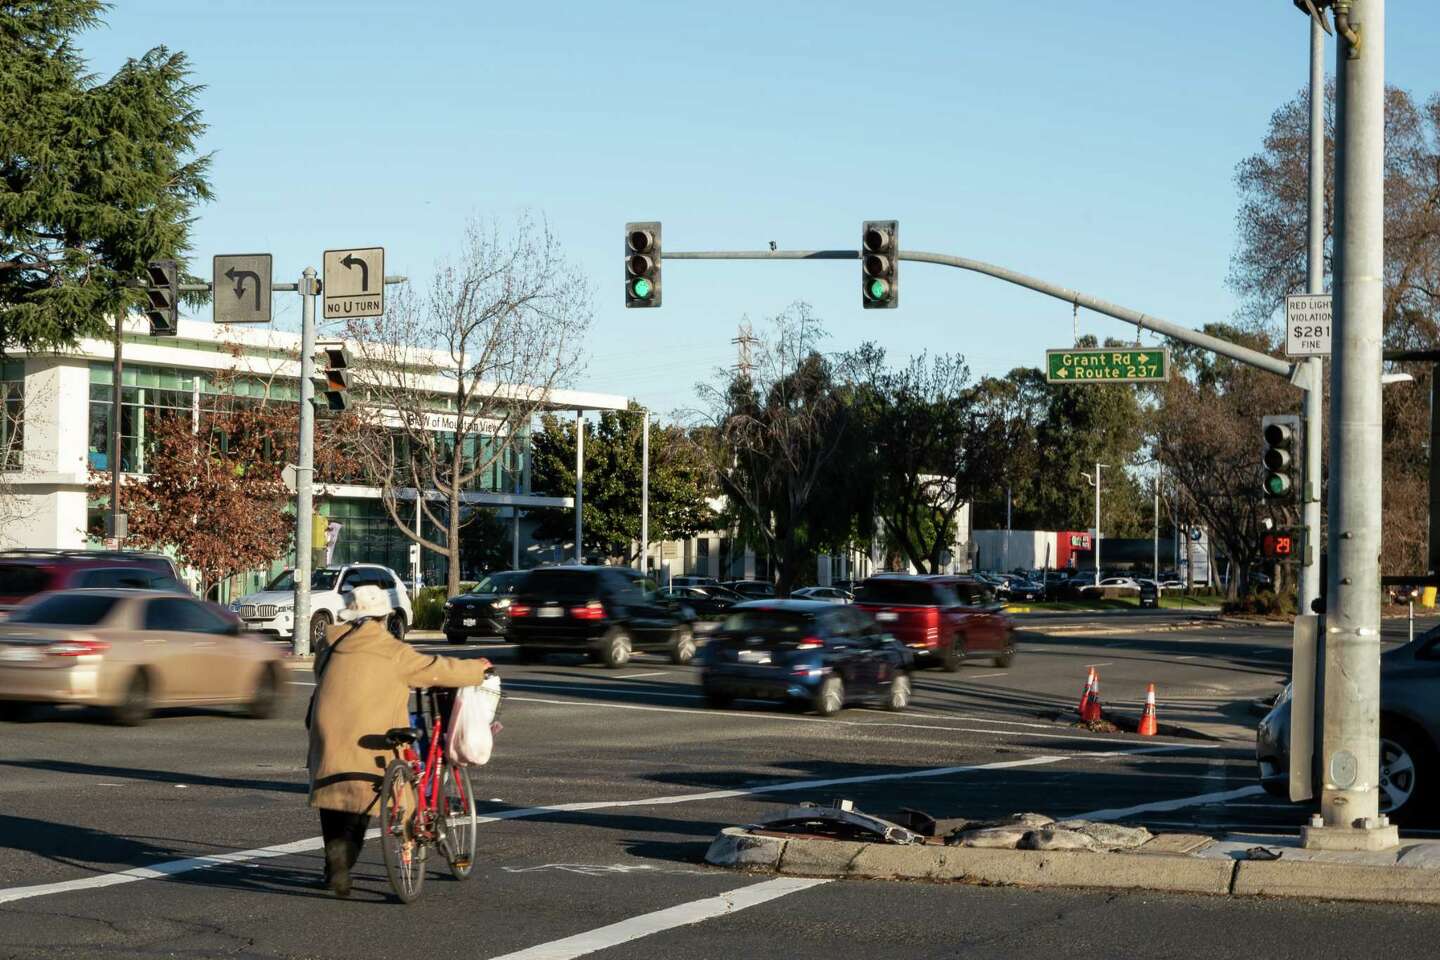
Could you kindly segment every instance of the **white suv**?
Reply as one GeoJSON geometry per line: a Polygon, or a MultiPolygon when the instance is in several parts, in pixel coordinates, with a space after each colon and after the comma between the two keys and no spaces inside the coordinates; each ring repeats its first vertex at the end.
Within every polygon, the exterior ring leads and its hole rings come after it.
{"type": "MultiPolygon", "coordinates": [[[[320,567],[312,571],[310,633],[312,649],[324,636],[325,628],[338,621],[338,614],[346,605],[350,593],[357,586],[368,584],[378,586],[388,593],[393,610],[387,626],[394,635],[402,640],[408,626],[414,621],[409,595],[395,572],[388,567],[372,564],[352,564],[320,567]]],[[[271,581],[262,591],[239,598],[230,604],[230,609],[240,617],[249,631],[291,637],[294,630],[294,571],[287,569],[271,581]]]]}

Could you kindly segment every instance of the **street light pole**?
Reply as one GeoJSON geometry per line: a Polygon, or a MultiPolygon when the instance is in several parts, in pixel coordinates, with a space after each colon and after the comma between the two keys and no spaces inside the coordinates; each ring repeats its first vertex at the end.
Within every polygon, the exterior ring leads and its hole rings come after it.
{"type": "Polygon", "coordinates": [[[1094,528],[1093,545],[1094,567],[1094,583],[1098,588],[1101,578],[1101,543],[1102,539],[1101,530],[1101,469],[1109,466],[1096,461],[1093,479],[1089,475],[1082,474],[1085,480],[1094,487],[1094,528]]]}
{"type": "MultiPolygon", "coordinates": [[[[1323,358],[1316,356],[1305,360],[1307,386],[1303,402],[1304,432],[1304,469],[1302,487],[1302,522],[1306,530],[1300,572],[1299,611],[1309,614],[1321,593],[1320,571],[1321,497],[1323,425],[1323,358]]],[[[1324,118],[1325,96],[1325,29],[1322,15],[1310,18],[1310,97],[1307,292],[1316,296],[1324,293],[1324,229],[1325,141],[1324,118]]]]}
{"type": "Polygon", "coordinates": [[[315,320],[315,300],[320,288],[314,267],[306,267],[299,285],[302,302],[302,330],[300,364],[299,456],[296,472],[296,519],[293,616],[292,623],[292,651],[295,656],[311,655],[310,600],[313,501],[312,496],[314,415],[314,358],[316,337],[315,320]]]}
{"type": "Polygon", "coordinates": [[[642,459],[641,498],[641,526],[640,530],[641,548],[641,573],[648,577],[649,512],[649,411],[645,410],[642,419],[642,459]]]}
{"type": "Polygon", "coordinates": [[[1328,586],[1324,646],[1325,664],[1321,811],[1301,835],[1309,848],[1379,850],[1398,845],[1398,832],[1379,812],[1380,563],[1381,535],[1381,392],[1384,254],[1384,108],[1385,0],[1334,0],[1337,47],[1337,216],[1331,424],[1332,428],[1328,586]]]}

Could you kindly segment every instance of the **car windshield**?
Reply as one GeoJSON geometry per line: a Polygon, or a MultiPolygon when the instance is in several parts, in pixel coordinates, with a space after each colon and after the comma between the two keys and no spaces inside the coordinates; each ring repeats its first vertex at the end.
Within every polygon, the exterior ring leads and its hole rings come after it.
{"type": "Polygon", "coordinates": [[[104,621],[119,601],[119,597],[100,595],[77,595],[72,593],[51,595],[33,604],[15,611],[8,622],[66,626],[94,626],[104,621]]]}
{"type": "Polygon", "coordinates": [[[726,619],[721,629],[727,633],[759,636],[780,641],[795,640],[815,632],[816,627],[814,615],[794,611],[754,608],[732,612],[726,619]]]}
{"type": "Polygon", "coordinates": [[[856,599],[862,602],[910,605],[933,605],[937,603],[936,592],[933,585],[929,582],[895,578],[868,580],[861,585],[856,594],[856,599]]]}
{"type": "Polygon", "coordinates": [[[50,580],[50,573],[46,568],[32,564],[0,563],[0,596],[15,597],[28,596],[45,590],[50,580]]]}
{"type": "Polygon", "coordinates": [[[506,572],[485,576],[472,588],[471,593],[493,595],[510,595],[515,593],[518,585],[525,575],[521,572],[506,572]]]}
{"type": "MultiPolygon", "coordinates": [[[[326,591],[333,590],[340,572],[339,568],[321,568],[312,572],[310,587],[312,591],[326,591]]],[[[266,585],[265,591],[293,591],[295,586],[293,570],[285,570],[266,585]]]]}
{"type": "Polygon", "coordinates": [[[591,571],[576,569],[551,568],[534,570],[528,573],[519,588],[526,593],[549,598],[592,596],[598,591],[598,576],[591,571]]]}

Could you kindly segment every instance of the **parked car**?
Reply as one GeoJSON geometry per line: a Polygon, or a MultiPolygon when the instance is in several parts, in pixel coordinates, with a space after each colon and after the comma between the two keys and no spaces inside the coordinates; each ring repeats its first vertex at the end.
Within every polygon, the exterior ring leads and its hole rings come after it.
{"type": "Polygon", "coordinates": [[[663,602],[689,608],[697,616],[706,617],[720,615],[726,613],[738,603],[743,602],[743,598],[719,587],[674,586],[660,589],[656,596],[663,602]]]}
{"type": "Polygon", "coordinates": [[[517,653],[522,662],[534,662],[553,652],[582,652],[608,667],[617,668],[627,663],[635,650],[666,651],[675,664],[688,664],[695,654],[694,612],[678,604],[666,603],[658,596],[654,583],[629,567],[577,566],[547,567],[529,571],[518,586],[511,606],[508,638],[517,644],[517,653]]]}
{"type": "Polygon", "coordinates": [[[958,671],[964,658],[990,658],[999,666],[1008,666],[1014,658],[1013,623],[996,604],[988,602],[988,586],[976,579],[945,575],[878,575],[863,582],[856,594],[855,605],[873,616],[880,626],[913,652],[918,666],[942,666],[946,671],[958,671]]]}
{"type": "Polygon", "coordinates": [[[793,598],[815,600],[835,604],[847,604],[853,601],[852,595],[845,591],[834,587],[817,587],[805,587],[792,591],[790,595],[793,598]]]}
{"type": "Polygon", "coordinates": [[[909,706],[912,690],[910,675],[914,662],[912,653],[888,634],[869,616],[856,608],[812,600],[751,601],[735,608],[706,644],[699,657],[701,687],[708,705],[723,709],[739,697],[805,703],[824,717],[832,715],[851,702],[877,703],[897,712],[909,706]]]}
{"type": "Polygon", "coordinates": [[[771,598],[775,596],[775,589],[772,583],[758,580],[734,580],[722,584],[728,589],[748,599],[758,599],[771,598]]]}
{"type": "Polygon", "coordinates": [[[673,587],[691,586],[700,587],[720,586],[720,582],[715,578],[705,576],[687,575],[671,577],[669,585],[673,587]]]}
{"type": "Polygon", "coordinates": [[[1140,583],[1138,594],[1138,605],[1142,608],[1158,608],[1161,591],[1160,587],[1154,580],[1145,580],[1140,583]]]}
{"type": "Polygon", "coordinates": [[[189,595],[190,591],[181,581],[172,559],[160,554],[123,551],[42,550],[17,549],[0,553],[0,617],[31,597],[45,592],[81,588],[129,588],[158,590],[189,595]]]}
{"type": "MultiPolygon", "coordinates": [[[[1440,820],[1440,702],[1440,629],[1434,629],[1407,643],[1382,652],[1380,676],[1380,812],[1403,825],[1432,824],[1440,820]]],[[[1269,794],[1289,798],[1289,753],[1292,686],[1287,684],[1271,710],[1261,721],[1257,729],[1256,754],[1259,781],[1269,794]]],[[[1318,768],[1314,782],[1316,796],[1320,795],[1318,768]]]]}
{"type": "Polygon", "coordinates": [[[1044,585],[1020,576],[1011,575],[1006,578],[1006,584],[1003,594],[996,592],[1003,599],[1010,602],[1018,601],[1029,602],[1039,601],[1045,599],[1045,589],[1044,585]]]}
{"type": "Polygon", "coordinates": [[[1140,583],[1134,578],[1126,576],[1109,576],[1101,579],[1099,587],[1104,589],[1139,592],[1140,583]]]}
{"type": "MultiPolygon", "coordinates": [[[[393,609],[386,628],[401,640],[413,619],[411,600],[395,571],[379,564],[362,564],[322,566],[312,572],[310,587],[311,610],[309,628],[312,649],[323,641],[326,627],[336,622],[354,587],[362,585],[374,585],[387,592],[393,609]]],[[[239,616],[251,632],[291,638],[295,630],[293,605],[295,584],[293,570],[287,569],[278,575],[261,591],[241,597],[230,604],[230,610],[239,616]]]]}
{"type": "Polygon", "coordinates": [[[516,588],[525,575],[525,571],[503,571],[484,576],[469,591],[447,599],[444,606],[443,628],[447,641],[453,644],[464,644],[471,636],[504,637],[508,627],[508,609],[513,601],[516,588]]]}
{"type": "Polygon", "coordinates": [[[240,704],[254,717],[272,716],[284,691],[281,647],[243,633],[240,621],[217,605],[173,593],[134,589],[80,589],[44,594],[21,606],[0,627],[0,712],[14,716],[33,703],[80,704],[107,708],[115,722],[125,725],[141,724],[154,708],[187,705],[240,704]]]}

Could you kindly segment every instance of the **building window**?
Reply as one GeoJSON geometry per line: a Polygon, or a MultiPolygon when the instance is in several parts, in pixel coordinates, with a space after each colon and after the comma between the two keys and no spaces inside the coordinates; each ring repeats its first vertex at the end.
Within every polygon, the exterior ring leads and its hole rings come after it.
{"type": "MultiPolygon", "coordinates": [[[[138,366],[124,367],[122,377],[120,433],[122,471],[133,473],[145,473],[150,433],[158,419],[167,416],[182,416],[192,423],[195,413],[194,376],[186,371],[138,366]]],[[[90,369],[89,463],[93,470],[109,470],[109,436],[113,396],[111,366],[95,362],[90,369]]]]}
{"type": "Polygon", "coordinates": [[[24,429],[24,361],[0,361],[0,470],[13,471],[23,469],[24,429]]]}
{"type": "Polygon", "coordinates": [[[702,536],[695,541],[695,573],[702,576],[711,576],[710,561],[710,541],[708,537],[702,536]]]}

